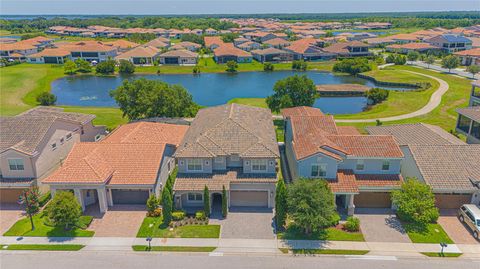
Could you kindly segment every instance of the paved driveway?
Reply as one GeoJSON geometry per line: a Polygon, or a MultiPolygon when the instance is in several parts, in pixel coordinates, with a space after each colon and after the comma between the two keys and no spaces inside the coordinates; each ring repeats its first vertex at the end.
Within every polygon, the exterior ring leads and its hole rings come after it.
{"type": "Polygon", "coordinates": [[[273,239],[274,237],[273,219],[274,215],[271,209],[261,209],[255,208],[244,207],[240,208],[231,208],[226,219],[211,219],[210,224],[218,224],[222,225],[221,230],[221,238],[250,239],[273,239]]]}
{"type": "Polygon", "coordinates": [[[99,214],[98,207],[87,208],[86,214],[95,216],[88,230],[95,230],[95,236],[102,237],[135,237],[142,222],[147,213],[144,205],[117,205],[116,206],[110,207],[105,214],[99,214]]]}
{"type": "Polygon", "coordinates": [[[442,210],[438,222],[449,236],[455,243],[462,244],[480,244],[473,236],[470,229],[465,226],[461,223],[456,214],[456,210],[442,210]]]}
{"type": "Polygon", "coordinates": [[[2,235],[17,221],[25,215],[23,215],[23,211],[20,206],[21,205],[13,204],[0,204],[0,235],[2,235]]]}
{"type": "Polygon", "coordinates": [[[399,221],[390,209],[364,208],[358,208],[355,210],[355,214],[360,220],[360,224],[362,232],[367,242],[411,242],[411,241],[399,221]]]}

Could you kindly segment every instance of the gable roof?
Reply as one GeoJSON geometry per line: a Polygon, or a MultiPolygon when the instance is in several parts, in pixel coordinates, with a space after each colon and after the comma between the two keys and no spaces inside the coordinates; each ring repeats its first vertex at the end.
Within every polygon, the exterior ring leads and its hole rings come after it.
{"type": "Polygon", "coordinates": [[[186,125],[180,125],[164,123],[139,121],[139,122],[130,123],[122,126],[116,129],[103,140],[104,143],[121,143],[125,144],[130,143],[154,144],[158,143],[162,144],[164,143],[178,146],[180,143],[189,127],[186,125]]]}
{"type": "Polygon", "coordinates": [[[198,57],[198,54],[194,52],[184,49],[178,49],[180,50],[176,50],[168,51],[164,53],[160,54],[160,57],[191,57],[195,58],[198,57]]]}
{"type": "Polygon", "coordinates": [[[139,57],[151,58],[157,56],[160,52],[161,51],[157,48],[152,46],[138,46],[119,55],[114,58],[119,59],[129,59],[133,57],[136,57],[141,58],[139,57]]]}
{"type": "Polygon", "coordinates": [[[349,42],[343,42],[331,44],[330,46],[324,48],[325,51],[333,53],[342,54],[348,54],[349,52],[348,48],[351,47],[369,47],[369,45],[359,41],[351,41],[349,42]]]}
{"type": "Polygon", "coordinates": [[[245,158],[279,158],[279,152],[276,140],[276,135],[270,111],[263,108],[253,107],[236,104],[229,104],[220,106],[202,109],[197,114],[175,155],[177,157],[207,157],[224,156],[236,154],[245,158]]]}
{"type": "Polygon", "coordinates": [[[445,131],[440,127],[428,124],[420,123],[415,124],[402,124],[398,125],[376,126],[367,126],[366,129],[369,134],[376,135],[392,135],[399,145],[444,145],[449,144],[464,145],[465,143],[451,134],[445,131]]]}
{"type": "Polygon", "coordinates": [[[144,44],[146,46],[152,46],[157,48],[161,48],[168,47],[169,45],[166,40],[164,40],[165,38],[160,37],[155,39],[154,39],[144,44]]]}
{"type": "Polygon", "coordinates": [[[254,50],[251,51],[252,54],[264,55],[277,54],[291,54],[290,52],[278,49],[271,47],[270,48],[254,50]]]}
{"type": "Polygon", "coordinates": [[[243,50],[236,47],[231,43],[224,43],[219,45],[219,47],[215,48],[213,52],[216,57],[227,56],[247,57],[252,57],[251,53],[248,52],[243,50]]]}
{"type": "Polygon", "coordinates": [[[445,34],[443,35],[441,35],[435,36],[427,40],[427,42],[442,42],[455,43],[460,42],[469,43],[473,42],[471,40],[465,37],[459,35],[445,34]]]}

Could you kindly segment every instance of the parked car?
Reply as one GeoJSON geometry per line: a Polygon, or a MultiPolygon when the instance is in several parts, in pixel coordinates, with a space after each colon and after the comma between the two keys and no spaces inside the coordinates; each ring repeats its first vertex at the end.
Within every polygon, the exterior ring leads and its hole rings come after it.
{"type": "Polygon", "coordinates": [[[478,240],[479,239],[480,231],[480,208],[473,204],[466,204],[462,206],[461,206],[459,211],[459,215],[458,215],[461,222],[464,223],[472,230],[474,238],[478,240]]]}

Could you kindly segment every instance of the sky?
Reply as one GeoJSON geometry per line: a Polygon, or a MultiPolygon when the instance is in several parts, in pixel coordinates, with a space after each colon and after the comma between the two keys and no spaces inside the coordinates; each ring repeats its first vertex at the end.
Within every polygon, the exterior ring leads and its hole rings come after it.
{"type": "Polygon", "coordinates": [[[196,0],[70,0],[0,0],[0,15],[25,15],[52,15],[59,14],[66,15],[70,14],[93,15],[103,14],[108,15],[140,14],[145,15],[186,14],[249,14],[272,13],[346,13],[379,12],[431,11],[460,11],[464,10],[471,11],[475,10],[480,11],[480,0],[338,0],[334,1],[330,0],[227,0],[210,0],[204,1],[196,0]]]}

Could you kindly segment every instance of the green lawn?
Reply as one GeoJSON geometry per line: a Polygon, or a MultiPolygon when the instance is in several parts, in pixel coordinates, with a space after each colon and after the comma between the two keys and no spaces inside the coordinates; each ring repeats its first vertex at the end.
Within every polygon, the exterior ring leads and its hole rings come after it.
{"type": "Polygon", "coordinates": [[[309,235],[304,234],[302,230],[292,225],[290,225],[285,232],[280,232],[277,234],[278,238],[292,240],[319,240],[342,241],[365,241],[362,233],[358,232],[353,233],[340,230],[333,228],[329,228],[322,230],[318,232],[315,232],[309,235]]]}
{"type": "Polygon", "coordinates": [[[418,225],[410,223],[403,223],[403,226],[412,242],[415,243],[439,243],[443,242],[449,244],[453,244],[453,241],[439,224],[428,224],[425,228],[418,225]]]}
{"type": "Polygon", "coordinates": [[[219,238],[220,232],[220,225],[187,225],[171,229],[164,225],[162,217],[146,217],[143,222],[137,234],[137,237],[144,238],[149,236],[159,238],[219,238]]]}
{"type": "Polygon", "coordinates": [[[422,254],[429,257],[459,257],[463,254],[461,253],[442,253],[444,254],[437,252],[421,252],[421,254],[422,254]]]}
{"type": "Polygon", "coordinates": [[[294,254],[318,254],[339,255],[364,255],[368,253],[370,251],[366,250],[348,250],[328,249],[293,249],[292,252],[294,254]]]}
{"type": "MultiPolygon", "coordinates": [[[[43,217],[41,213],[34,216],[33,218],[35,229],[33,232],[31,229],[31,225],[29,217],[18,220],[8,231],[4,233],[4,236],[27,236],[50,237],[91,237],[94,235],[94,231],[86,230],[78,228],[74,228],[66,232],[63,227],[54,227],[46,225],[46,217],[43,217]]],[[[78,226],[82,227],[86,227],[91,222],[92,218],[91,216],[82,216],[78,225],[78,226]]]]}
{"type": "Polygon", "coordinates": [[[268,108],[268,106],[265,100],[267,100],[264,98],[235,98],[228,101],[229,104],[233,103],[251,106],[259,107],[264,108],[268,108]]]}
{"type": "MultiPolygon", "coordinates": [[[[214,251],[217,247],[199,247],[179,246],[152,246],[150,250],[151,251],[155,251],[176,252],[210,252],[214,251]]],[[[135,245],[131,248],[135,251],[149,251],[148,246],[139,245],[135,245]]]]}
{"type": "Polygon", "coordinates": [[[45,251],[77,251],[81,250],[84,246],[85,245],[65,244],[12,244],[14,245],[10,245],[5,249],[8,250],[26,250],[45,251]]]}

